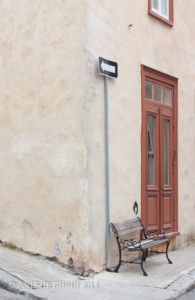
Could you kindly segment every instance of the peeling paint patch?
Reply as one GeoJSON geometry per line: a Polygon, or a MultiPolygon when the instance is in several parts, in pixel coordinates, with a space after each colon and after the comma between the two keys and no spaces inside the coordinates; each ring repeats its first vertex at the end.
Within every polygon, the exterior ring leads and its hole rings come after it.
{"type": "Polygon", "coordinates": [[[72,234],[70,231],[67,235],[66,240],[67,245],[70,245],[72,253],[76,253],[76,251],[74,247],[74,246],[71,241],[72,234]]]}
{"type": "Polygon", "coordinates": [[[195,87],[194,89],[194,115],[195,113],[195,87]]]}
{"type": "Polygon", "coordinates": [[[89,194],[88,193],[88,180],[86,178],[82,178],[80,181],[80,184],[83,190],[85,195],[89,194]]]}
{"type": "Polygon", "coordinates": [[[23,224],[27,224],[28,225],[32,228],[33,228],[32,224],[26,219],[24,219],[23,224]]]}
{"type": "Polygon", "coordinates": [[[23,132],[15,136],[12,142],[12,146],[11,150],[13,154],[15,154],[18,159],[20,160],[24,157],[23,156],[32,152],[33,144],[33,138],[27,133],[23,132]]]}
{"type": "Polygon", "coordinates": [[[15,136],[12,141],[11,150],[12,154],[14,154],[17,159],[20,160],[24,159],[26,156],[31,154],[39,148],[39,155],[43,155],[47,165],[53,175],[61,177],[67,175],[73,168],[74,170],[75,162],[76,152],[78,148],[74,139],[70,138],[66,140],[64,136],[56,135],[58,136],[48,136],[40,135],[36,136],[29,132],[21,132],[15,136]]]}
{"type": "Polygon", "coordinates": [[[88,180],[86,178],[82,178],[80,181],[80,185],[84,195],[84,199],[85,203],[87,203],[88,191],[88,180]]]}
{"type": "Polygon", "coordinates": [[[52,171],[53,174],[57,176],[66,176],[74,166],[74,156],[73,156],[71,148],[67,145],[65,144],[61,146],[57,152],[53,152],[48,155],[47,154],[46,160],[49,167],[52,171]]]}
{"type": "Polygon", "coordinates": [[[61,252],[59,246],[59,244],[56,240],[55,242],[55,246],[56,256],[61,255],[61,252]]]}
{"type": "Polygon", "coordinates": [[[66,239],[67,240],[67,244],[70,244],[71,241],[70,241],[72,234],[73,233],[69,232],[66,239]]]}
{"type": "Polygon", "coordinates": [[[45,137],[44,135],[34,136],[30,133],[28,132],[20,132],[19,134],[15,135],[12,141],[11,152],[15,155],[17,159],[22,160],[24,157],[25,156],[31,153],[37,148],[42,148],[46,147],[50,144],[51,140],[51,138],[49,137],[45,137]]]}

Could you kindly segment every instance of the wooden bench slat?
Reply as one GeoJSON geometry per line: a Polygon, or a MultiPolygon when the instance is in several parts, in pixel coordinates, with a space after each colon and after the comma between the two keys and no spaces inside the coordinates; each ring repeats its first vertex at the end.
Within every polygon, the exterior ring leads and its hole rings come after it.
{"type": "MultiPolygon", "coordinates": [[[[131,246],[131,245],[126,248],[126,250],[132,250],[138,248],[142,249],[146,249],[151,248],[159,244],[161,244],[167,241],[167,239],[154,240],[152,239],[145,239],[147,240],[142,240],[139,242],[138,242],[131,246]]],[[[124,247],[123,249],[125,249],[124,247]]]]}
{"type": "Polygon", "coordinates": [[[143,228],[141,227],[135,227],[133,228],[129,228],[121,230],[117,230],[119,236],[122,235],[129,234],[127,233],[132,233],[138,231],[139,231],[143,228]]]}
{"type": "Polygon", "coordinates": [[[169,239],[160,239],[158,240],[153,240],[153,241],[143,245],[142,248],[143,249],[151,248],[158,245],[163,243],[167,241],[169,239]]]}
{"type": "Polygon", "coordinates": [[[139,224],[137,224],[133,226],[127,226],[121,227],[115,226],[116,229],[120,231],[126,230],[127,229],[131,230],[132,229],[133,230],[137,228],[137,230],[140,230],[144,228],[139,224]]]}
{"type": "Polygon", "coordinates": [[[121,224],[115,223],[114,224],[117,228],[121,228],[130,227],[140,226],[141,225],[143,227],[139,221],[138,222],[130,223],[121,224]]]}
{"type": "Polygon", "coordinates": [[[120,234],[123,234],[123,229],[126,233],[127,228],[128,229],[128,233],[129,233],[141,230],[143,229],[143,227],[138,218],[136,218],[132,220],[127,220],[122,222],[114,223],[114,225],[116,229],[119,233],[120,230],[120,234]]]}
{"type": "Polygon", "coordinates": [[[127,224],[129,224],[133,223],[138,222],[140,223],[138,218],[134,218],[134,219],[127,220],[119,222],[113,223],[116,225],[120,225],[118,226],[125,224],[129,223],[127,224]]]}
{"type": "Polygon", "coordinates": [[[151,239],[147,239],[149,240],[143,240],[134,244],[135,245],[131,245],[126,248],[126,250],[129,250],[127,249],[132,250],[136,248],[141,246],[139,245],[144,246],[146,244],[148,244],[154,240],[151,239]]]}

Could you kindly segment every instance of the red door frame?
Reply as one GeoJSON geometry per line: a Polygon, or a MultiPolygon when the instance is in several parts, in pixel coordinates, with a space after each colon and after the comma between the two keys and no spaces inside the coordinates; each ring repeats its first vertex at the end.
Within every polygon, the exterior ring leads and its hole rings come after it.
{"type": "MultiPolygon", "coordinates": [[[[178,150],[178,100],[177,102],[178,96],[178,79],[169,75],[163,73],[152,69],[141,64],[141,86],[142,108],[142,123],[141,146],[141,217],[144,223],[147,224],[146,216],[147,212],[146,201],[146,184],[144,180],[146,180],[145,171],[146,171],[147,153],[146,149],[144,149],[144,145],[146,145],[146,136],[145,132],[146,116],[145,111],[146,113],[145,94],[145,80],[149,79],[154,82],[162,83],[164,85],[168,85],[172,87],[173,93],[172,101],[173,101],[172,105],[173,109],[172,113],[173,121],[173,146],[172,153],[174,153],[174,157],[172,158],[173,162],[173,169],[174,167],[173,174],[173,209],[172,213],[173,215],[173,231],[176,232],[178,231],[178,154],[177,156],[178,150]]],[[[159,224],[159,229],[162,229],[162,224],[159,224]]],[[[155,106],[153,112],[155,115],[155,106]]],[[[161,206],[159,210],[163,211],[161,206]]]]}

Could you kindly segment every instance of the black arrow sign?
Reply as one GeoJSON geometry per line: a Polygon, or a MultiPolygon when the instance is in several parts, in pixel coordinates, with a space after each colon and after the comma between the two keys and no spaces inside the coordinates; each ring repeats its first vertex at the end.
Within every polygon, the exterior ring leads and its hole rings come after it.
{"type": "Polygon", "coordinates": [[[99,58],[99,73],[105,76],[111,77],[113,78],[117,78],[118,76],[118,64],[116,62],[110,61],[104,58],[100,57],[99,58]]]}

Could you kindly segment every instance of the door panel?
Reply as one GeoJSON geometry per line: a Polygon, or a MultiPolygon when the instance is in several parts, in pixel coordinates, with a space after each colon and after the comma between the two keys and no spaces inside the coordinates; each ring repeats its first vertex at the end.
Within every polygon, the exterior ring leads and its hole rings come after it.
{"type": "MultiPolygon", "coordinates": [[[[161,227],[164,231],[169,232],[173,231],[173,177],[172,158],[174,153],[173,152],[173,126],[172,117],[168,116],[164,114],[163,116],[162,114],[162,124],[161,122],[162,130],[162,150],[161,148],[162,154],[162,179],[161,184],[162,188],[161,192],[162,206],[162,222],[161,227]]],[[[162,109],[162,113],[163,115],[163,111],[162,109]]]]}
{"type": "Polygon", "coordinates": [[[168,196],[163,195],[163,218],[164,216],[163,223],[163,229],[171,229],[172,227],[172,204],[171,197],[172,199],[171,195],[166,195],[168,196]]]}
{"type": "Polygon", "coordinates": [[[147,211],[146,215],[147,219],[147,226],[148,230],[155,230],[159,228],[159,220],[158,216],[160,207],[159,198],[159,179],[157,175],[159,172],[159,139],[158,135],[159,129],[159,118],[158,109],[154,108],[155,107],[150,107],[150,111],[146,111],[147,118],[146,116],[146,128],[148,137],[147,142],[147,191],[146,196],[147,200],[147,211]]]}
{"type": "Polygon", "coordinates": [[[154,230],[158,229],[158,218],[157,218],[159,210],[159,206],[158,203],[159,203],[158,199],[158,195],[155,195],[151,193],[147,195],[147,214],[148,224],[147,229],[150,230],[154,230]]]}

